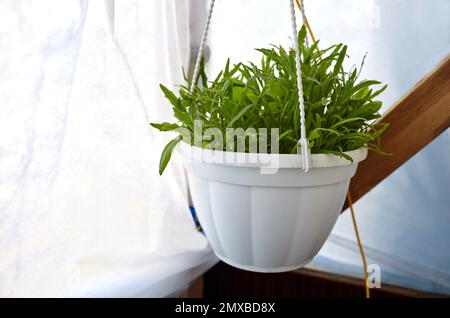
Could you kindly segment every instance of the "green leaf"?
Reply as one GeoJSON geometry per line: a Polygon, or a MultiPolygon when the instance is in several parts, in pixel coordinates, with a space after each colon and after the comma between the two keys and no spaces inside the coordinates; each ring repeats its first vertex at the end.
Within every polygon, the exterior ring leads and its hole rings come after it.
{"type": "Polygon", "coordinates": [[[185,111],[184,111],[177,109],[174,106],[173,110],[174,112],[174,116],[186,126],[192,129],[193,129],[193,121],[191,117],[190,118],[190,114],[185,111]]]}
{"type": "Polygon", "coordinates": [[[303,44],[304,44],[306,36],[306,29],[304,25],[303,25],[299,31],[298,34],[298,42],[300,48],[303,44]]]}
{"type": "Polygon", "coordinates": [[[250,104],[246,106],[235,116],[234,116],[227,126],[228,127],[232,127],[234,123],[242,117],[249,109],[253,107],[253,106],[254,105],[250,104]]]}
{"type": "Polygon", "coordinates": [[[344,45],[341,50],[339,54],[338,58],[336,61],[333,72],[333,75],[337,75],[340,71],[342,67],[344,59],[345,59],[346,54],[347,50],[347,46],[345,45],[344,45]]]}
{"type": "Polygon", "coordinates": [[[164,122],[165,123],[151,123],[150,125],[155,128],[161,131],[173,131],[181,127],[177,124],[172,123],[168,123],[164,122]]]}
{"type": "Polygon", "coordinates": [[[380,89],[376,91],[372,94],[370,96],[371,100],[372,99],[376,97],[382,93],[383,92],[384,92],[387,87],[387,84],[385,85],[380,89]]]}
{"type": "Polygon", "coordinates": [[[315,132],[315,131],[319,132],[321,131],[333,134],[338,136],[342,135],[339,132],[334,129],[328,128],[323,128],[317,127],[319,128],[316,128],[312,131],[315,132]]]}
{"type": "Polygon", "coordinates": [[[308,140],[310,142],[316,139],[319,139],[321,136],[318,130],[316,129],[313,130],[309,133],[308,140]]]}
{"type": "Polygon", "coordinates": [[[278,141],[279,141],[285,138],[286,137],[288,137],[292,132],[293,134],[293,130],[290,130],[286,131],[280,135],[279,134],[278,141]]]}
{"type": "Polygon", "coordinates": [[[165,147],[162,152],[160,159],[159,168],[159,174],[162,175],[165,169],[171,158],[173,152],[176,146],[180,141],[183,137],[179,136],[170,141],[165,147]]]}
{"type": "Polygon", "coordinates": [[[353,164],[353,158],[346,154],[341,151],[322,150],[320,153],[327,154],[332,154],[348,160],[352,162],[353,164]]]}
{"type": "Polygon", "coordinates": [[[179,106],[178,98],[175,95],[175,94],[162,84],[160,84],[160,87],[163,92],[165,96],[173,106],[178,108],[179,106]]]}
{"type": "Polygon", "coordinates": [[[389,123],[381,123],[378,125],[382,127],[380,128],[374,128],[373,127],[374,131],[371,135],[373,139],[374,138],[375,139],[380,137],[390,125],[389,123]]]}
{"type": "Polygon", "coordinates": [[[350,90],[354,93],[355,93],[361,90],[370,86],[380,84],[380,82],[379,81],[371,80],[366,80],[362,81],[356,85],[350,90]]]}
{"type": "MultiPolygon", "coordinates": [[[[200,79],[204,84],[196,87],[191,92],[189,83],[180,86],[179,94],[176,95],[161,84],[162,91],[173,106],[172,110],[178,124],[165,123],[151,124],[160,131],[170,131],[179,128],[192,133],[194,129],[194,120],[199,119],[203,124],[203,130],[214,127],[223,132],[229,127],[254,128],[265,128],[268,132],[258,132],[271,140],[271,128],[279,128],[279,153],[296,153],[300,136],[300,118],[296,80],[296,62],[294,49],[272,45],[265,48],[257,49],[262,57],[260,63],[245,62],[232,65],[229,59],[214,80],[207,83],[203,60],[201,64],[200,79]]],[[[354,67],[346,71],[343,66],[347,57],[347,46],[339,44],[317,51],[317,43],[307,47],[304,42],[307,30],[303,27],[298,34],[303,83],[303,95],[305,106],[305,124],[312,153],[330,153],[345,157],[345,152],[363,147],[379,152],[381,136],[387,127],[375,123],[375,119],[380,117],[379,111],[382,103],[374,99],[385,90],[386,86],[378,87],[379,82],[371,79],[358,81],[364,61],[358,69],[354,67]]],[[[214,142],[203,135],[198,144],[208,147],[214,142]]],[[[168,152],[173,151],[168,145],[160,168],[161,172],[167,163],[168,152]]],[[[245,151],[250,151],[247,144],[245,151]]]]}
{"type": "Polygon", "coordinates": [[[355,117],[357,118],[350,118],[341,120],[337,123],[332,126],[331,128],[336,128],[345,124],[347,124],[353,122],[359,121],[363,121],[366,119],[359,117],[355,117]]]}

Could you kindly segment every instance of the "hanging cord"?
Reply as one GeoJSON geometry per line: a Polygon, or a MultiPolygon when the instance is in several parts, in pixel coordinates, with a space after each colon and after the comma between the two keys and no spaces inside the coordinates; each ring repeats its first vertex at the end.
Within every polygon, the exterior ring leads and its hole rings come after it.
{"type": "MultiPolygon", "coordinates": [[[[304,103],[303,94],[303,88],[301,75],[300,54],[298,46],[297,29],[295,14],[295,10],[293,0],[290,0],[291,17],[294,47],[296,54],[297,82],[299,99],[300,117],[300,138],[299,142],[302,165],[302,169],[306,172],[308,171],[311,165],[310,150],[306,136],[304,103]]],[[[195,88],[200,68],[200,65],[207,36],[210,24],[215,1],[216,0],[211,0],[209,8],[206,22],[195,64],[190,90],[193,91],[195,88]]]]}
{"type": "Polygon", "coordinates": [[[203,56],[203,53],[206,42],[206,40],[208,33],[215,2],[215,0],[211,0],[210,2],[207,19],[206,22],[201,41],[197,55],[193,74],[192,81],[190,87],[190,91],[192,92],[195,88],[200,69],[201,60],[203,56]]]}
{"type": "MultiPolygon", "coordinates": [[[[304,24],[306,27],[311,38],[313,44],[317,43],[316,42],[316,38],[315,38],[311,28],[308,20],[306,16],[304,2],[303,0],[295,0],[298,8],[299,8],[300,12],[301,12],[304,24]]],[[[317,50],[318,50],[317,46],[316,49],[317,50]]]]}
{"type": "Polygon", "coordinates": [[[299,153],[301,154],[302,165],[302,169],[306,172],[310,169],[311,163],[311,156],[308,141],[306,137],[305,118],[304,102],[303,91],[303,87],[301,74],[300,53],[298,44],[297,27],[295,13],[294,0],[289,0],[291,13],[291,18],[293,42],[294,49],[295,53],[296,67],[297,79],[298,97],[299,101],[300,121],[300,138],[299,142],[300,149],[297,148],[299,153]]]}
{"type": "Polygon", "coordinates": [[[348,191],[347,195],[347,199],[349,207],[351,212],[352,220],[355,232],[356,237],[363,263],[364,270],[365,284],[365,292],[366,298],[370,298],[370,290],[368,286],[368,276],[367,265],[365,255],[360,238],[353,207],[350,191],[348,191]]]}
{"type": "MultiPolygon", "coordinates": [[[[301,4],[299,0],[295,0],[298,8],[301,11],[304,23],[311,38],[313,44],[316,44],[316,39],[313,33],[308,20],[306,16],[304,8],[305,8],[303,0],[301,0],[301,4]]],[[[321,59],[321,53],[317,45],[315,48],[318,54],[320,59],[321,59]]]]}
{"type": "MultiPolygon", "coordinates": [[[[302,161],[302,167],[305,171],[308,171],[310,167],[310,152],[306,138],[305,119],[304,105],[302,79],[301,75],[300,54],[298,46],[297,27],[295,15],[295,10],[293,0],[290,0],[291,17],[293,36],[294,48],[296,55],[297,84],[298,88],[300,114],[301,136],[299,143],[301,147],[302,161]]],[[[208,16],[197,56],[192,80],[190,90],[192,91],[195,87],[200,68],[200,64],[210,24],[215,1],[216,0],[211,0],[208,12],[208,16]]],[[[347,192],[347,198],[351,214],[354,228],[357,240],[363,263],[365,280],[365,286],[366,298],[370,298],[370,291],[368,287],[368,276],[366,259],[359,235],[350,192],[347,192]]],[[[309,33],[313,44],[315,44],[316,40],[305,14],[303,1],[295,0],[302,14],[303,22],[309,33]]],[[[316,47],[317,52],[320,54],[318,47],[316,47]]]]}
{"type": "MultiPolygon", "coordinates": [[[[365,292],[366,298],[370,298],[370,290],[368,286],[368,277],[367,264],[362,244],[360,238],[355,215],[353,207],[353,204],[350,191],[348,191],[347,195],[347,199],[348,205],[350,209],[353,225],[355,232],[355,234],[360,252],[362,259],[364,271],[365,285],[365,292]]],[[[315,38],[309,23],[306,17],[303,0],[295,0],[298,7],[302,14],[303,21],[306,27],[311,38],[313,44],[316,44],[316,38],[315,38]]],[[[321,54],[317,45],[316,49],[319,55],[319,58],[321,58],[321,54]]]]}
{"type": "MultiPolygon", "coordinates": [[[[295,0],[300,10],[302,16],[303,26],[304,24],[309,31],[310,35],[313,33],[310,30],[309,24],[307,22],[305,10],[304,1],[302,0],[295,0]]],[[[308,36],[305,36],[305,44],[309,49],[309,41],[308,36]]],[[[315,40],[313,36],[310,36],[314,44],[315,42],[315,40]]]]}

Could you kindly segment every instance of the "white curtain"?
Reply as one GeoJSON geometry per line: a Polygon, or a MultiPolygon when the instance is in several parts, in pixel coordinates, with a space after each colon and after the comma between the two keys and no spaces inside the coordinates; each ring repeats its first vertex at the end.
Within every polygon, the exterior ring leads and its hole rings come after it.
{"type": "Polygon", "coordinates": [[[204,237],[196,231],[188,209],[186,182],[180,162],[176,156],[162,178],[158,174],[159,154],[169,136],[163,137],[149,126],[150,122],[170,119],[170,108],[159,90],[159,82],[171,87],[182,81],[181,67],[187,68],[189,60],[189,0],[59,1],[25,1],[11,0],[0,2],[0,296],[166,296],[184,287],[216,261],[204,237]]]}

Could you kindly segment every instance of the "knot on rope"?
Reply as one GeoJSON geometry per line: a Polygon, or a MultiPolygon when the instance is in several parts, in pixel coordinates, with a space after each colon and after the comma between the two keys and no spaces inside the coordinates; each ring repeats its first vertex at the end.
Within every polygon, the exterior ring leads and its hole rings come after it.
{"type": "Polygon", "coordinates": [[[301,155],[301,162],[302,166],[301,168],[307,173],[311,166],[311,157],[308,140],[305,138],[300,138],[299,142],[298,140],[299,147],[296,149],[298,149],[297,153],[301,155]]]}

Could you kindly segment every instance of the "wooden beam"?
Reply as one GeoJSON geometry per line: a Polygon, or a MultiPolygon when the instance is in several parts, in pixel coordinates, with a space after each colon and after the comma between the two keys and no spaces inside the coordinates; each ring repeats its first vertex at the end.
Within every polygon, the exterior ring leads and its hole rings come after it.
{"type": "MultiPolygon", "coordinates": [[[[366,160],[361,162],[357,171],[350,184],[350,190],[354,201],[358,200],[433,140],[450,126],[450,56],[448,56],[438,67],[418,83],[396,104],[381,118],[379,122],[387,122],[391,125],[381,138],[381,144],[384,151],[393,154],[388,156],[383,156],[370,152],[366,160]]],[[[344,210],[348,207],[346,203],[344,210]]]]}
{"type": "Polygon", "coordinates": [[[203,276],[201,276],[194,281],[193,281],[188,289],[186,294],[186,298],[203,298],[203,293],[204,295],[203,288],[203,276]]]}
{"type": "MultiPolygon", "coordinates": [[[[204,274],[204,298],[248,298],[248,297],[269,299],[290,298],[290,299],[307,297],[312,298],[325,297],[340,298],[344,297],[361,298],[365,296],[363,279],[354,278],[305,268],[295,271],[280,273],[260,273],[245,271],[238,269],[221,262],[204,274]]],[[[448,297],[445,295],[434,294],[413,290],[407,289],[382,283],[381,288],[377,288],[371,289],[371,298],[386,297],[448,297]]]]}
{"type": "MultiPolygon", "coordinates": [[[[365,287],[364,279],[347,276],[342,275],[319,270],[312,269],[305,267],[304,268],[291,272],[293,273],[308,276],[315,277],[319,279],[332,281],[337,283],[351,285],[359,287],[362,289],[365,287]]],[[[419,298],[447,298],[447,295],[426,292],[387,284],[383,284],[379,290],[386,293],[402,297],[419,298]]],[[[371,291],[378,289],[376,288],[371,291]]]]}

